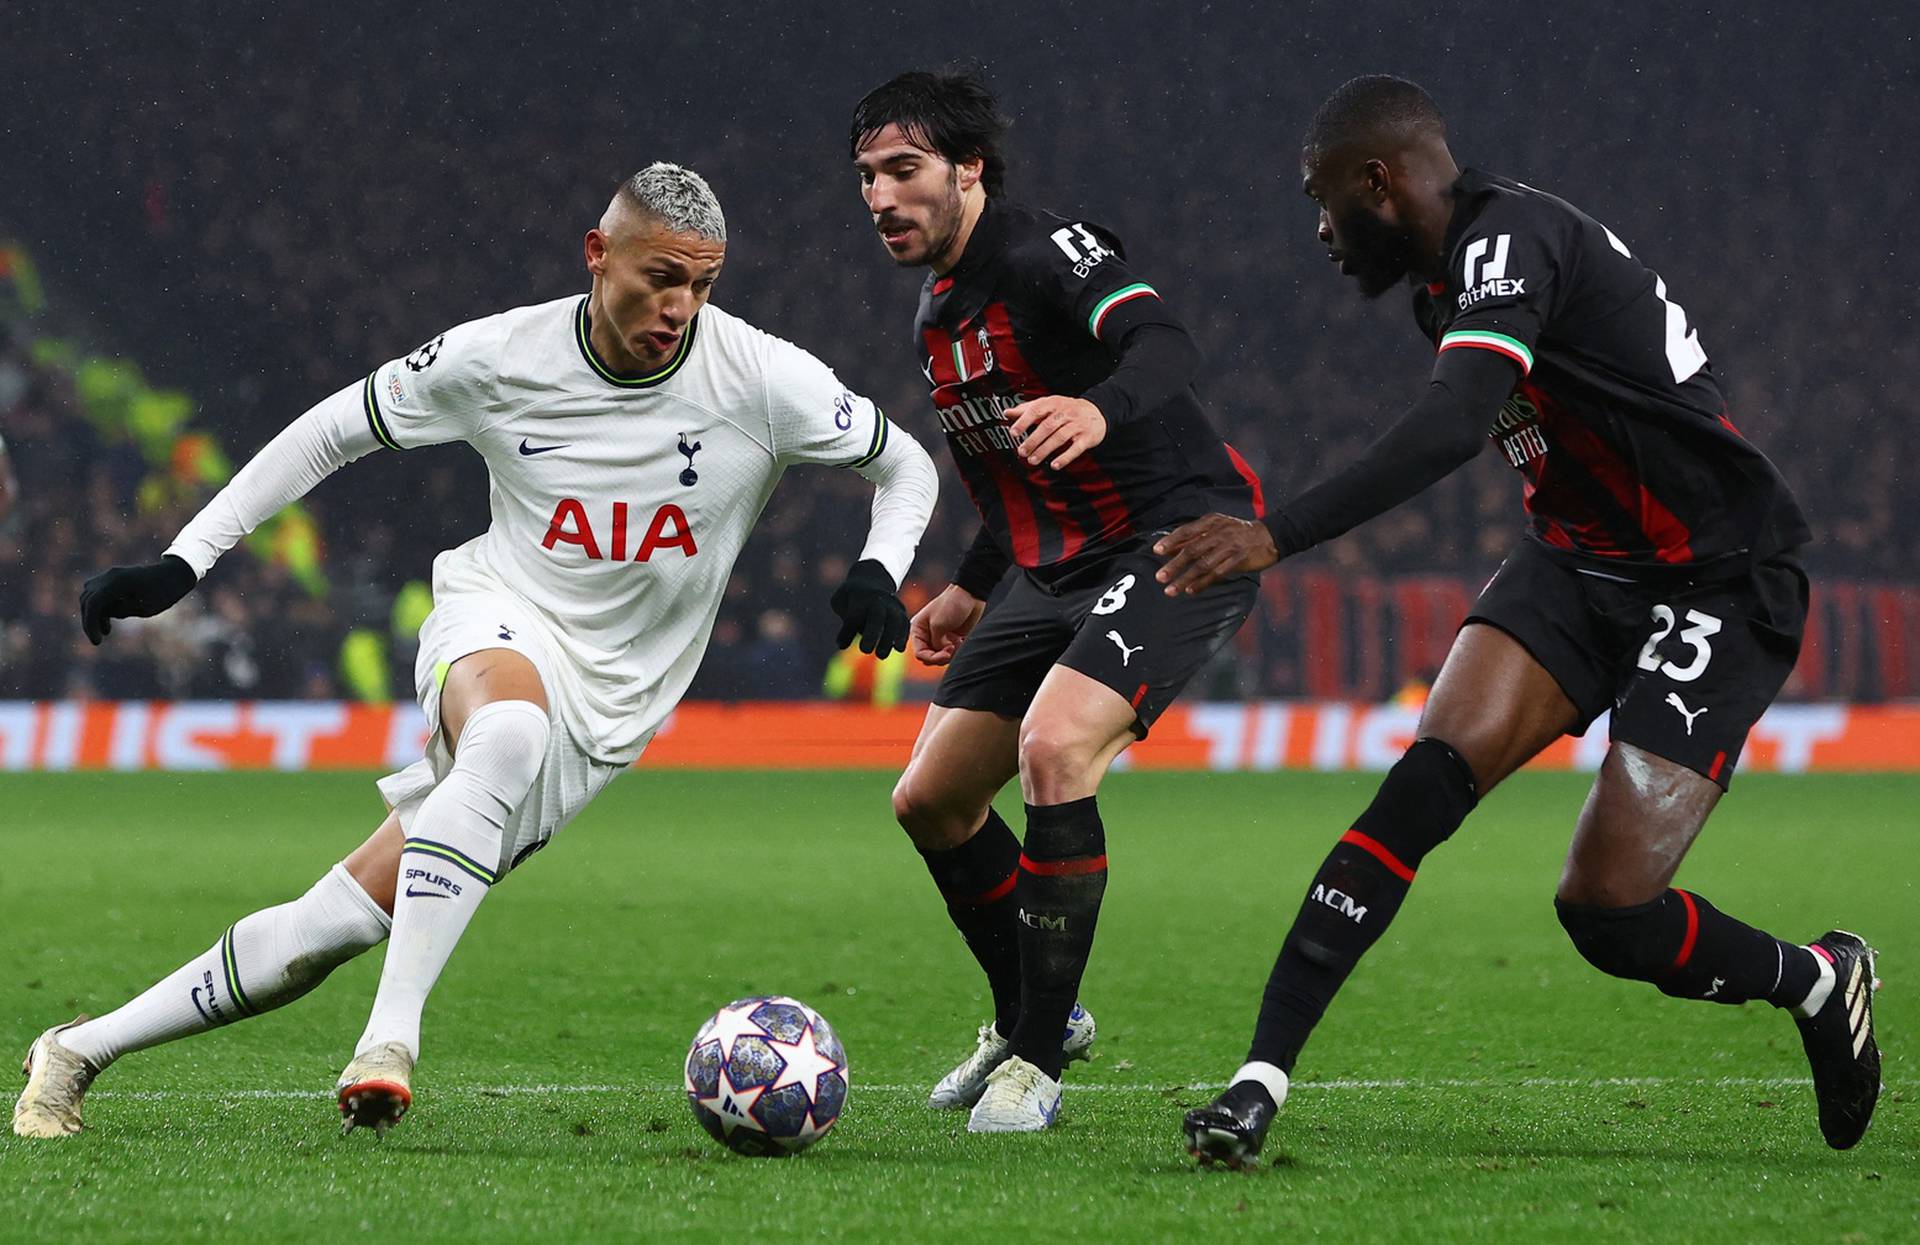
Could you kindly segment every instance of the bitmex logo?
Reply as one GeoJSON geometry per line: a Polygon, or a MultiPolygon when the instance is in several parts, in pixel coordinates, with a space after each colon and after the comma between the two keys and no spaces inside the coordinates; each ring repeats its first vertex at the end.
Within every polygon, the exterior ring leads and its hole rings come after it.
{"type": "Polygon", "coordinates": [[[1457,299],[1459,309],[1464,310],[1489,297],[1510,297],[1525,293],[1525,279],[1506,277],[1511,240],[1511,234],[1501,234],[1491,238],[1485,237],[1474,240],[1468,247],[1464,257],[1462,280],[1463,291],[1457,299]]]}
{"type": "Polygon", "coordinates": [[[1471,243],[1465,253],[1462,286],[1470,291],[1476,284],[1505,276],[1511,240],[1511,234],[1502,234],[1494,238],[1482,237],[1471,243]],[[1492,252],[1492,260],[1486,260],[1490,248],[1492,252]],[[1480,266],[1476,275],[1476,265],[1480,266]]]}

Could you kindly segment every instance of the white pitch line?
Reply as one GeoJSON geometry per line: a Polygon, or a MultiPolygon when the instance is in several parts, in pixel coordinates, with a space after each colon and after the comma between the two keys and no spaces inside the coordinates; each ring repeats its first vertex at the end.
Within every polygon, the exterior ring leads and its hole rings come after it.
{"type": "MultiPolygon", "coordinates": [[[[1290,1092],[1412,1090],[1416,1091],[1526,1089],[1803,1088],[1813,1084],[1809,1078],[1722,1077],[1718,1078],[1626,1077],[1611,1078],[1538,1078],[1512,1080],[1480,1079],[1340,1079],[1296,1082],[1290,1092]]],[[[495,1086],[452,1086],[430,1090],[432,1096],[455,1098],[497,1097],[580,1096],[681,1092],[682,1085],[535,1084],[495,1086]]],[[[331,1090],[235,1089],[220,1091],[130,1091],[98,1090],[88,1097],[149,1101],[188,1100],[275,1100],[332,1099],[331,1090]]],[[[1086,1092],[1166,1096],[1183,1092],[1219,1092],[1225,1083],[1175,1085],[1121,1084],[1068,1085],[1075,1093],[1086,1092]]],[[[854,1093],[925,1093],[923,1085],[865,1084],[855,1078],[851,1088],[854,1093]]]]}

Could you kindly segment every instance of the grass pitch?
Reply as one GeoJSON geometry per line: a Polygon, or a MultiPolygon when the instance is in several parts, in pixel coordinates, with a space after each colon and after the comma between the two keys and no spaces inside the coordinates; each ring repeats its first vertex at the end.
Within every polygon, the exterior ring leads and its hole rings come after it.
{"type": "MultiPolygon", "coordinates": [[[[1601,977],[1579,960],[1557,926],[1549,899],[1586,779],[1526,774],[1507,783],[1428,864],[1393,930],[1351,982],[1311,1044],[1261,1170],[1197,1172],[1180,1149],[1179,1115],[1237,1066],[1270,962],[1314,866],[1378,781],[1365,775],[1119,775],[1103,795],[1114,870],[1084,996],[1102,1029],[1095,1062],[1071,1070],[1060,1126],[1039,1137],[969,1137],[963,1115],[925,1110],[925,1089],[967,1050],[986,1007],[982,982],[886,807],[890,775],[639,773],[630,774],[487,901],[428,1008],[415,1110],[391,1137],[340,1136],[328,1089],[365,1021],[380,955],[346,966],[309,998],[263,1018],[128,1058],[100,1079],[82,1137],[51,1145],[0,1137],[0,1239],[119,1241],[215,1236],[261,1240],[785,1239],[1154,1241],[1182,1239],[1567,1240],[1591,1232],[1615,1241],[1894,1241],[1920,1238],[1920,1119],[1913,1088],[1920,897],[1911,876],[1916,778],[1743,776],[1680,876],[1724,909],[1793,938],[1853,927],[1883,951],[1879,1018],[1888,1086],[1867,1140],[1844,1156],[1821,1144],[1794,1027],[1769,1007],[1711,1008],[1601,977]],[[733,1157],[697,1130],[677,1086],[687,1041],[708,1012],[735,996],[791,992],[827,1014],[847,1042],[854,1091],[837,1131],[807,1155],[778,1161],[733,1157]]],[[[240,914],[296,895],[378,821],[380,805],[365,776],[74,776],[0,778],[0,1044],[10,1058],[47,1024],[112,1007],[208,945],[240,914]]]]}

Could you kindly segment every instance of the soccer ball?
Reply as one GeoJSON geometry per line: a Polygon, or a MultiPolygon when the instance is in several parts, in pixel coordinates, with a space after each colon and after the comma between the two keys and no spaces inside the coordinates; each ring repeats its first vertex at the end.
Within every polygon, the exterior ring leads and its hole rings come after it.
{"type": "Polygon", "coordinates": [[[782,1156],[803,1150],[823,1136],[840,1116],[848,1094],[848,1069],[843,1047],[829,1024],[815,1010],[785,995],[740,999],[719,1010],[698,1031],[686,1058],[684,1083],[692,1113],[708,1134],[738,1153],[755,1156],[782,1156]]]}

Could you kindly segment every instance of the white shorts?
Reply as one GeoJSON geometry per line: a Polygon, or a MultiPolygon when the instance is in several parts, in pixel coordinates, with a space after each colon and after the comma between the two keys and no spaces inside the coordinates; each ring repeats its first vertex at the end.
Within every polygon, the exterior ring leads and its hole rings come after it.
{"type": "MultiPolygon", "coordinates": [[[[502,648],[518,652],[532,662],[554,705],[558,658],[526,606],[506,593],[469,593],[439,599],[423,625],[415,673],[417,698],[430,727],[425,758],[377,781],[384,800],[399,816],[403,833],[411,833],[413,820],[428,794],[451,769],[452,759],[441,731],[440,710],[441,689],[447,669],[462,657],[486,649],[502,648]]],[[[626,767],[591,758],[580,746],[564,721],[556,714],[544,761],[526,798],[507,818],[496,875],[502,877],[552,838],[626,767]]]]}

